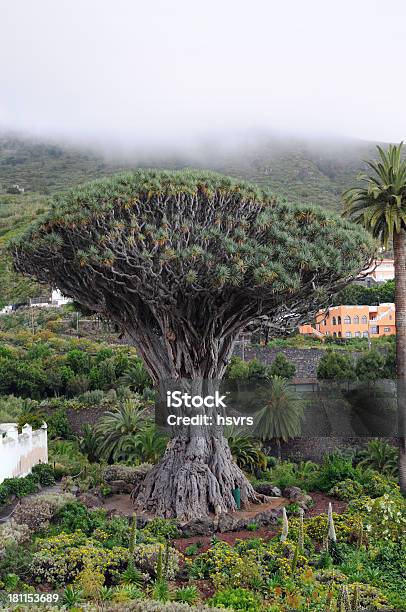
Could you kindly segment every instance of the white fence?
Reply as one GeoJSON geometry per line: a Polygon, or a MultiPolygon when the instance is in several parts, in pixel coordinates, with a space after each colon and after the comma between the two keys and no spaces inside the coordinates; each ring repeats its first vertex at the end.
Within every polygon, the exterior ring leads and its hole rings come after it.
{"type": "Polygon", "coordinates": [[[14,423],[0,424],[0,483],[7,478],[26,476],[35,464],[48,462],[47,427],[45,423],[39,430],[32,430],[31,425],[25,425],[22,429],[22,434],[18,433],[17,425],[14,423]]]}

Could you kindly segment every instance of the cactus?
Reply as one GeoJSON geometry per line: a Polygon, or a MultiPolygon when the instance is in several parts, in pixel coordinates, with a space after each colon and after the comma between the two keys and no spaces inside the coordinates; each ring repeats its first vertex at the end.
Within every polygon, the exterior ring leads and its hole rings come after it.
{"type": "Polygon", "coordinates": [[[296,569],[297,565],[298,558],[299,554],[299,543],[297,543],[295,549],[294,555],[292,560],[291,569],[292,573],[294,573],[296,569]]]}
{"type": "Polygon", "coordinates": [[[164,568],[164,573],[165,579],[167,579],[169,562],[169,538],[167,538],[166,543],[165,551],[164,568]]]}
{"type": "Polygon", "coordinates": [[[352,596],[351,607],[352,612],[358,612],[360,603],[359,599],[359,589],[358,585],[354,585],[354,588],[352,596]]]}
{"type": "Polygon", "coordinates": [[[333,516],[332,505],[330,501],[328,508],[328,539],[336,543],[337,539],[333,518],[333,516]]]}
{"type": "Polygon", "coordinates": [[[156,582],[162,582],[163,576],[163,553],[162,546],[159,547],[158,555],[156,571],[156,582]]]}
{"type": "Polygon", "coordinates": [[[136,513],[133,513],[132,522],[129,537],[129,551],[131,555],[133,555],[136,544],[137,536],[137,517],[136,513]]]}
{"type": "Polygon", "coordinates": [[[299,524],[298,543],[298,547],[300,552],[303,552],[304,548],[304,519],[303,521],[304,514],[304,510],[300,507],[299,514],[299,524]]]}
{"type": "Polygon", "coordinates": [[[346,585],[342,585],[339,592],[337,602],[337,612],[351,612],[351,607],[349,598],[348,589],[346,585]]]}
{"type": "Polygon", "coordinates": [[[288,519],[285,507],[283,507],[282,514],[282,532],[280,537],[280,541],[282,542],[286,541],[288,534],[289,528],[288,519]]]}

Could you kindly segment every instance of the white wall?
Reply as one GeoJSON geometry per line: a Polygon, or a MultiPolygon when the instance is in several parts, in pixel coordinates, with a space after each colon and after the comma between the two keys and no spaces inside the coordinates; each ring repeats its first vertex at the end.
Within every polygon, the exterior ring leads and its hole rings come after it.
{"type": "Polygon", "coordinates": [[[30,473],[33,466],[39,463],[48,463],[47,428],[46,423],[38,430],[33,431],[31,426],[27,425],[24,426],[21,434],[18,434],[17,424],[14,423],[0,424],[0,483],[7,478],[25,476],[30,473]],[[5,437],[2,432],[6,432],[5,437]]]}

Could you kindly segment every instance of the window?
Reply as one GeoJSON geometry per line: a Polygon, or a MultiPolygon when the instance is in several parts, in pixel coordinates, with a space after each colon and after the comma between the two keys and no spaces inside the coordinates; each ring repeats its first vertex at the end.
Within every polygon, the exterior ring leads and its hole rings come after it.
{"type": "Polygon", "coordinates": [[[364,315],[362,317],[362,324],[367,324],[367,317],[368,316],[364,315]]]}
{"type": "Polygon", "coordinates": [[[384,332],[390,332],[390,327],[384,327],[384,332]]]}
{"type": "Polygon", "coordinates": [[[338,333],[338,337],[340,337],[341,339],[342,335],[340,330],[338,333]]]}
{"type": "Polygon", "coordinates": [[[346,335],[347,338],[351,338],[352,337],[352,333],[349,331],[347,331],[345,335],[346,335]]]}
{"type": "Polygon", "coordinates": [[[332,320],[332,325],[336,325],[336,319],[334,316],[332,320]]]}
{"type": "Polygon", "coordinates": [[[372,326],[371,329],[371,333],[374,334],[378,334],[378,327],[376,326],[372,326]]]}
{"type": "Polygon", "coordinates": [[[337,337],[337,333],[335,332],[333,332],[333,337],[337,337]]]}
{"type": "Polygon", "coordinates": [[[355,333],[355,337],[360,337],[360,335],[361,335],[359,331],[356,331],[355,333]]]}
{"type": "Polygon", "coordinates": [[[345,316],[344,319],[344,324],[351,324],[351,317],[349,316],[345,316]]]}
{"type": "Polygon", "coordinates": [[[363,337],[368,337],[368,332],[364,331],[363,333],[363,337]]]}
{"type": "Polygon", "coordinates": [[[353,320],[354,325],[355,324],[359,324],[359,319],[358,315],[356,315],[353,320]]]}
{"type": "Polygon", "coordinates": [[[324,326],[328,325],[327,324],[327,321],[325,317],[324,322],[324,326]]]}
{"type": "Polygon", "coordinates": [[[341,316],[338,316],[338,325],[341,325],[341,316]]]}

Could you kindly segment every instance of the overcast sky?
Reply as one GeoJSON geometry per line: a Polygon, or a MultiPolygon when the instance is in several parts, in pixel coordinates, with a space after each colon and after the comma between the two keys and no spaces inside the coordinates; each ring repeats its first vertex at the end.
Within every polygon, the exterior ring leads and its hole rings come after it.
{"type": "Polygon", "coordinates": [[[244,132],[275,130],[304,134],[348,136],[381,141],[399,141],[406,138],[406,85],[405,72],[406,0],[7,0],[0,0],[0,127],[29,131],[36,134],[134,146],[188,143],[218,134],[227,139],[244,132]]]}

